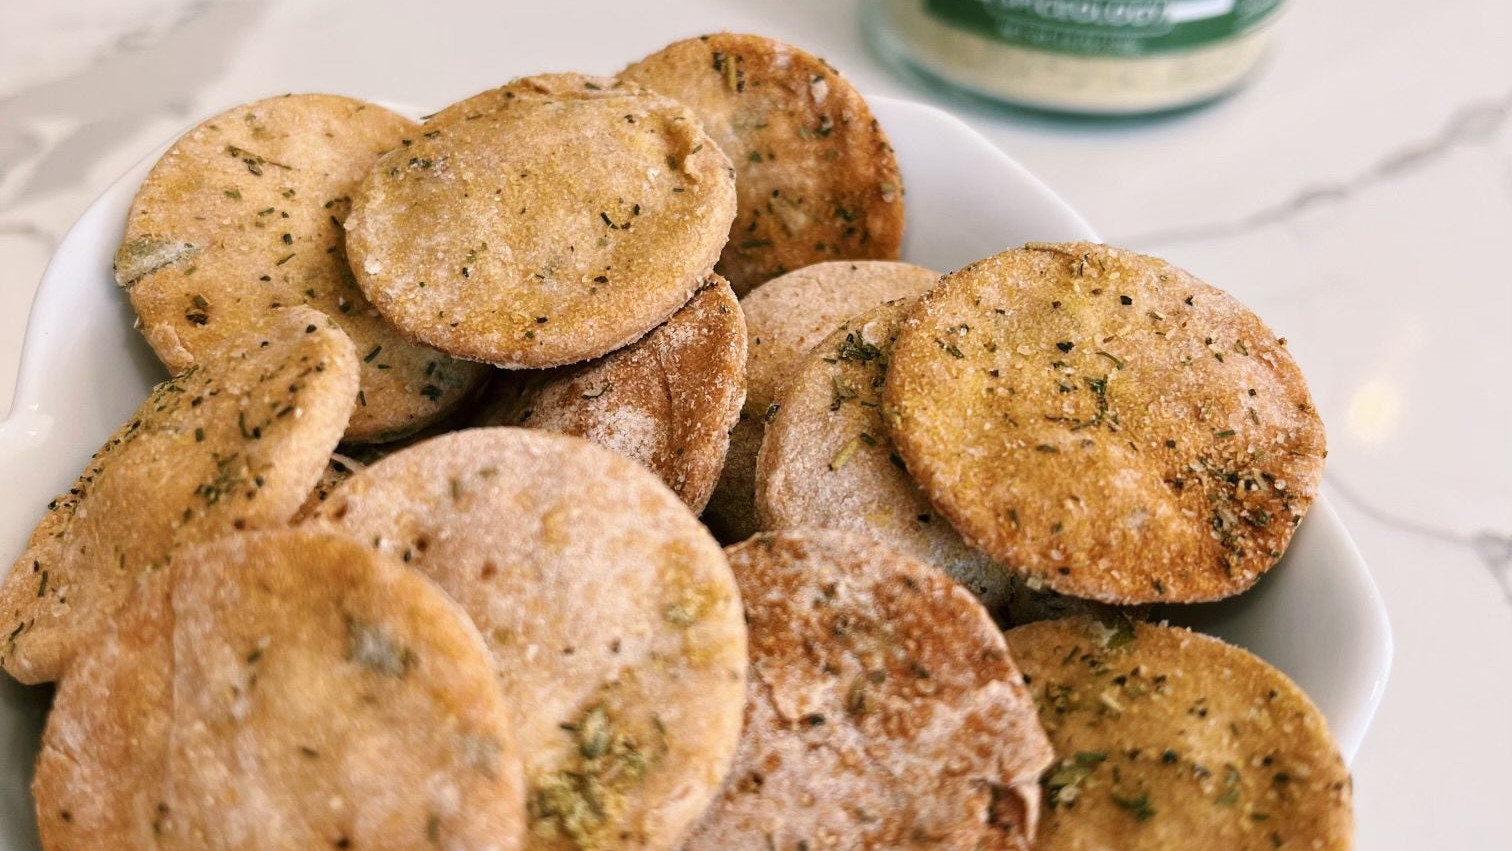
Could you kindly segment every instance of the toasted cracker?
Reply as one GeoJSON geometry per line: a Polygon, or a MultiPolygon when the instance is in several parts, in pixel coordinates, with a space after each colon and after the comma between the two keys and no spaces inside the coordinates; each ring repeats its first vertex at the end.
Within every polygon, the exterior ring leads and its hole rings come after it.
{"type": "Polygon", "coordinates": [[[892,148],[863,98],[831,65],[799,48],[760,36],[719,33],[677,42],[625,69],[620,76],[666,94],[689,106],[738,170],[739,211],[718,268],[740,295],[769,279],[818,262],[841,259],[897,259],[904,226],[903,187],[892,148]]]}
{"type": "Polygon", "coordinates": [[[484,370],[407,341],[381,319],[359,290],[347,265],[343,224],[356,184],[380,155],[418,133],[418,124],[378,106],[345,97],[312,94],[275,97],[236,107],[205,121],[178,140],[156,164],[135,197],[115,264],[116,279],[128,292],[148,342],[174,374],[200,362],[207,352],[258,324],[270,309],[305,304],[327,313],[351,337],[362,361],[362,398],[345,435],[349,441],[388,440],[419,429],[453,409],[483,377],[484,370]]]}
{"type": "Polygon", "coordinates": [[[153,573],[62,682],[45,734],[34,787],[43,845],[54,849],[199,848],[518,849],[524,821],[523,783],[503,693],[493,686],[493,666],[480,637],[457,605],[425,578],[343,536],[302,531],[239,534],[180,552],[172,569],[153,573]]]}
{"type": "Polygon", "coordinates": [[[684,847],[688,851],[741,848],[850,848],[1028,849],[1034,837],[1041,772],[1054,758],[1030,697],[998,631],[977,600],[938,571],[857,534],[831,530],[794,530],[758,536],[728,550],[746,607],[752,659],[745,730],[730,781],[684,847]]]}
{"type": "Polygon", "coordinates": [[[519,78],[499,87],[485,91],[450,105],[425,119],[426,128],[433,129],[457,122],[475,120],[487,113],[502,109],[509,109],[520,103],[535,103],[554,100],[587,99],[619,97],[640,92],[641,86],[617,78],[571,73],[552,73],[519,78]]]}
{"type": "Polygon", "coordinates": [[[918,299],[894,299],[848,321],[808,353],[788,383],[767,426],[756,477],[756,502],[763,529],[822,527],[857,531],[942,570],[980,598],[999,623],[1013,624],[1085,613],[1111,614],[1109,607],[1032,587],[1022,577],[965,543],[907,473],[892,444],[880,404],[882,390],[899,324],[918,299]]]}
{"type": "Polygon", "coordinates": [[[1336,851],[1352,847],[1351,780],[1319,711],[1286,676],[1246,651],[1180,628],[1080,617],[1019,627],[1007,633],[1008,646],[1024,673],[1061,761],[1045,776],[1046,808],[1037,847],[1043,851],[1088,851],[1105,848],[1193,851],[1303,848],[1336,851]]]}
{"type": "Polygon", "coordinates": [[[898,326],[915,300],[899,298],[849,320],[812,350],[787,385],[776,413],[766,428],[756,476],[756,502],[762,529],[782,529],[808,526],[853,530],[945,571],[992,608],[1008,603],[1012,587],[1008,571],[965,543],[945,518],[939,516],[895,456],[880,407],[882,388],[898,326]]]}
{"type": "Polygon", "coordinates": [[[644,338],[601,359],[553,373],[543,379],[528,380],[523,392],[509,380],[521,373],[506,374],[492,384],[494,398],[481,406],[476,425],[520,425],[583,437],[638,462],[661,478],[695,513],[702,511],[724,466],[730,430],[738,419],[745,393],[746,331],[741,309],[727,282],[715,276],[682,309],[644,338]]]}
{"type": "Polygon", "coordinates": [[[893,438],[912,475],[969,542],[1055,591],[1114,604],[1215,600],[1245,590],[1278,560],[1316,492],[1325,456],[1323,428],[1299,370],[1281,340],[1234,298],[1157,259],[1088,242],[1013,249],[950,274],[922,301],[898,335],[884,397],[894,414],[893,438]]]}
{"type": "Polygon", "coordinates": [[[80,647],[110,618],[141,573],[170,564],[174,547],[215,537],[231,530],[285,524],[308,495],[348,421],[358,389],[358,362],[350,340],[324,314],[299,306],[269,313],[267,327],[227,341],[182,375],[157,386],[147,400],[93,457],[71,490],[54,500],[0,589],[0,627],[9,636],[0,647],[0,664],[17,679],[30,683],[56,679],[80,647]]]}
{"type": "Polygon", "coordinates": [[[629,84],[613,97],[537,98],[425,128],[412,145],[382,157],[356,191],[347,227],[352,267],[360,286],[381,313],[409,336],[458,356],[507,368],[538,368],[573,363],[605,354],[634,341],[667,319],[707,279],[725,239],[735,209],[734,170],[684,106],[629,84]]]}
{"type": "Polygon", "coordinates": [[[383,459],[343,484],[315,515],[409,562],[436,580],[471,614],[498,662],[501,685],[518,709],[514,725],[524,754],[531,826],[526,846],[538,849],[672,848],[719,787],[738,740],[746,663],[745,629],[734,581],[720,548],[672,492],[636,463],[579,438],[516,428],[483,428],[440,436],[383,459]]]}
{"type": "Polygon", "coordinates": [[[885,261],[837,261],[817,264],[773,279],[748,293],[741,301],[748,327],[748,390],[740,419],[733,430],[725,466],[708,508],[708,522],[722,540],[732,543],[749,537],[759,529],[754,502],[756,460],[762,439],[764,418],[769,414],[782,387],[810,350],[845,320],[891,299],[920,295],[938,282],[938,273],[910,264],[885,261]]]}

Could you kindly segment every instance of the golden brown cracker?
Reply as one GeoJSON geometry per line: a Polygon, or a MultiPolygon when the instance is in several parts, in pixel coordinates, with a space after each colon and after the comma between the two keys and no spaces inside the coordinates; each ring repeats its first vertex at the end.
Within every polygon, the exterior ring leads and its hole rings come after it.
{"type": "Polygon", "coordinates": [[[1110,607],[1049,592],[966,544],[907,473],[892,444],[881,406],[881,393],[899,324],[917,299],[908,298],[891,301],[849,320],[803,358],[768,422],[756,478],[756,501],[762,529],[821,527],[856,531],[942,570],[980,598],[999,623],[1012,624],[1085,613],[1110,613],[1110,607]]]}
{"type": "Polygon", "coordinates": [[[738,170],[739,210],[718,268],[741,295],[767,280],[818,262],[842,259],[897,259],[904,226],[903,189],[893,149],[863,98],[830,64],[796,47],[760,36],[720,33],[676,42],[626,68],[620,75],[687,104],[738,170]]]}
{"type": "Polygon", "coordinates": [[[745,393],[746,333],[741,308],[727,282],[716,276],[668,321],[638,341],[603,358],[539,376],[516,372],[500,374],[474,421],[476,425],[519,425],[583,437],[640,463],[666,483],[694,513],[702,511],[724,466],[730,431],[738,418],[745,393]]]}
{"type": "Polygon", "coordinates": [[[54,500],[0,589],[0,609],[7,638],[0,647],[0,663],[15,677],[28,683],[57,679],[74,655],[112,615],[141,573],[169,565],[176,546],[214,538],[235,529],[284,524],[293,516],[314,485],[348,421],[358,389],[358,360],[349,339],[327,316],[299,306],[269,313],[266,327],[226,341],[183,374],[157,386],[147,400],[93,457],[71,490],[54,500]]]}
{"type": "Polygon", "coordinates": [[[612,77],[604,77],[574,73],[549,73],[514,79],[502,86],[482,92],[448,106],[424,119],[426,128],[433,129],[459,121],[475,120],[487,113],[502,109],[511,109],[518,103],[535,103],[554,100],[606,98],[619,97],[640,91],[641,87],[631,82],[612,77]]]}
{"type": "Polygon", "coordinates": [[[762,528],[771,530],[809,526],[851,530],[865,535],[942,570],[979,597],[991,609],[1008,604],[1013,588],[1010,572],[964,542],[947,520],[938,514],[898,461],[881,411],[881,394],[898,325],[915,299],[895,299],[846,322],[807,355],[788,383],[775,413],[767,425],[756,476],[756,502],[762,528]]]}
{"type": "Polygon", "coordinates": [[[534,99],[425,129],[412,145],[382,157],[354,193],[353,213],[346,221],[352,268],[363,291],[386,318],[411,337],[458,356],[507,368],[536,368],[563,365],[600,356],[636,340],[672,315],[706,279],[725,240],[735,203],[734,171],[685,106],[629,85],[614,97],[534,99]]]}
{"type": "Polygon", "coordinates": [[[524,822],[523,784],[504,694],[493,685],[494,669],[480,637],[456,604],[423,577],[343,536],[301,530],[237,534],[181,551],[172,568],[153,573],[62,682],[44,737],[34,788],[44,848],[94,849],[447,848],[518,849],[524,822]]]}
{"type": "Polygon", "coordinates": [[[782,387],[810,349],[833,331],[841,322],[891,299],[920,295],[936,284],[938,273],[906,263],[861,260],[819,263],[787,274],[759,286],[740,300],[748,328],[748,391],[740,419],[732,431],[726,463],[708,509],[708,522],[721,539],[731,543],[745,539],[759,529],[754,504],[756,457],[761,444],[764,418],[769,415],[782,387]]]}
{"type": "Polygon", "coordinates": [[[898,335],[884,395],[900,455],[924,490],[969,542],[1057,592],[1114,603],[1192,602],[1222,598],[1245,590],[1279,559],[1316,493],[1325,454],[1323,428],[1296,363],[1268,327],[1232,297],[1155,258],[1092,243],[1034,244],[987,258],[950,275],[918,305],[898,335]]]}
{"type": "Polygon", "coordinates": [[[329,314],[351,338],[363,362],[361,399],[345,438],[355,441],[387,440],[421,428],[457,405],[483,377],[483,369],[407,341],[383,321],[358,289],[347,264],[343,226],[355,185],[382,153],[411,141],[418,124],[371,103],[332,95],[305,94],[275,97],[240,106],[206,120],[177,141],[158,161],[135,196],[115,264],[115,275],[140,316],[144,335],[168,368],[175,374],[200,361],[206,353],[261,322],[268,310],[304,304],[329,314]]]}
{"type": "Polygon", "coordinates": [[[730,780],[684,847],[688,851],[737,848],[862,848],[1030,849],[1037,819],[1040,773],[1054,758],[1031,699],[995,625],[973,597],[936,570],[857,534],[828,530],[793,530],[758,536],[728,550],[750,623],[751,665],[745,729],[730,780]]]}
{"type": "Polygon", "coordinates": [[[1246,851],[1292,847],[1336,851],[1352,848],[1351,780],[1318,710],[1287,677],[1246,651],[1185,629],[1119,620],[1105,621],[1080,617],[1019,627],[1007,633],[1008,644],[1037,701],[1041,717],[1060,758],[1044,780],[1046,808],[1037,845],[1043,851],[1092,851],[1105,848],[1209,851],[1218,848],[1246,851]]]}
{"type": "Polygon", "coordinates": [[[677,497],[643,467],[583,439],[536,430],[481,428],[440,436],[387,457],[346,481],[316,515],[430,575],[471,614],[498,662],[501,685],[518,710],[514,725],[525,756],[530,824],[527,847],[542,849],[672,848],[710,800],[726,772],[738,738],[747,650],[739,597],[722,551],[677,497]]]}

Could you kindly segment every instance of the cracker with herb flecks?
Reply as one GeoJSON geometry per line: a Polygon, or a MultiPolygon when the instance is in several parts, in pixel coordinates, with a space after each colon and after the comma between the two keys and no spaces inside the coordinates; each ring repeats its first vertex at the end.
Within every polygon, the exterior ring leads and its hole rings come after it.
{"type": "Polygon", "coordinates": [[[1231,296],[1158,259],[1093,243],[1033,244],[993,256],[946,276],[913,310],[897,335],[884,394],[893,439],[912,476],[968,542],[1053,591],[1115,604],[1207,601],[1245,591],[1280,558],[1316,493],[1326,453],[1323,427],[1296,362],[1264,323],[1231,296]]]}
{"type": "Polygon", "coordinates": [[[623,97],[641,91],[641,86],[616,78],[570,73],[550,73],[520,78],[452,104],[425,118],[425,127],[432,130],[460,121],[477,120],[487,113],[502,109],[507,110],[519,104],[537,104],[548,101],[623,97]]]}
{"type": "Polygon", "coordinates": [[[512,107],[424,126],[414,144],[381,157],[355,192],[352,213],[346,222],[352,268],[360,286],[382,315],[409,336],[457,356],[513,369],[559,366],[601,356],[640,338],[682,306],[710,275],[735,211],[734,169],[685,106],[627,83],[614,96],[539,98],[517,101],[512,107]]]}
{"type": "Polygon", "coordinates": [[[170,565],[174,547],[219,536],[235,529],[285,524],[311,491],[350,417],[358,389],[358,362],[350,340],[328,317],[312,309],[301,307],[269,312],[265,326],[226,341],[184,374],[158,385],[134,415],[96,452],[71,490],[55,499],[0,589],[0,627],[8,635],[0,645],[0,665],[22,682],[33,683],[58,679],[72,658],[110,618],[142,574],[170,565]]]}
{"type": "Polygon", "coordinates": [[[1040,716],[1060,758],[1044,778],[1045,810],[1036,847],[1042,851],[1086,851],[1104,848],[1148,851],[1257,851],[1286,848],[1344,851],[1352,847],[1352,782],[1320,712],[1285,675],[1248,652],[1186,629],[1126,621],[1079,617],[1010,629],[1006,639],[1039,707],[1040,716]]]}
{"type": "Polygon", "coordinates": [[[1031,847],[1038,817],[1040,774],[1054,758],[1031,699],[999,631],[976,599],[935,569],[862,536],[834,530],[792,530],[758,536],[727,551],[746,607],[751,657],[745,728],[734,766],[722,792],[684,846],[685,851],[774,848],[855,849],[926,847],[954,851],[1022,851],[1031,847]]]}
{"type": "Polygon", "coordinates": [[[939,567],[993,608],[1007,603],[1012,589],[1007,571],[985,554],[968,546],[943,517],[939,516],[897,460],[879,403],[898,325],[915,300],[899,298],[847,321],[808,354],[789,382],[767,427],[757,468],[756,501],[762,529],[781,529],[807,526],[855,530],[924,562],[939,567]]]}
{"type": "Polygon", "coordinates": [[[718,268],[741,296],[768,279],[818,262],[841,259],[897,259],[904,226],[903,189],[893,150],[863,98],[832,66],[796,47],[760,36],[719,33],[677,42],[626,68],[620,75],[687,104],[738,170],[739,210],[718,268]]]}
{"type": "Polygon", "coordinates": [[[313,522],[328,522],[431,576],[472,615],[497,661],[501,686],[516,710],[515,729],[524,754],[529,821],[526,846],[533,849],[663,849],[673,847],[714,794],[729,766],[739,735],[747,655],[740,601],[727,561],[717,544],[671,491],[642,466],[581,438],[519,428],[480,428],[437,437],[383,459],[349,479],[320,507],[313,522]]]}
{"type": "Polygon", "coordinates": [[[756,501],[763,529],[818,527],[854,530],[940,569],[979,597],[998,621],[1013,624],[1106,609],[1101,605],[1030,587],[1021,577],[965,543],[908,475],[889,438],[880,402],[898,326],[917,299],[893,300],[848,321],[809,352],[788,382],[766,430],[756,477],[756,501]]]}
{"type": "Polygon", "coordinates": [[[791,529],[809,526],[856,531],[944,571],[975,594],[1000,623],[1016,624],[1109,610],[1106,606],[1045,591],[966,543],[912,480],[893,446],[881,407],[881,391],[901,321],[918,299],[906,298],[888,302],[850,319],[800,359],[767,425],[756,476],[756,502],[763,529],[791,529]]]}
{"type": "Polygon", "coordinates": [[[730,448],[721,477],[708,506],[707,519],[717,536],[729,544],[743,540],[758,531],[754,501],[756,463],[766,417],[770,416],[779,393],[804,356],[842,322],[888,300],[922,294],[936,283],[940,274],[920,267],[899,262],[862,260],[819,263],[766,282],[740,300],[748,324],[748,390],[741,416],[731,433],[730,448]]]}
{"type": "Polygon", "coordinates": [[[727,282],[716,276],[666,322],[640,340],[599,360],[543,374],[503,373],[493,381],[489,398],[474,420],[477,425],[519,425],[583,437],[638,462],[661,478],[695,513],[702,511],[723,468],[732,428],[738,418],[745,393],[746,333],[741,308],[727,282]]]}
{"type": "Polygon", "coordinates": [[[177,373],[201,361],[209,351],[260,322],[269,310],[305,304],[327,313],[351,337],[362,361],[361,395],[345,436],[348,441],[383,441],[416,431],[456,407],[482,379],[485,370],[408,341],[383,321],[362,294],[348,268],[343,225],[356,184],[383,152],[410,143],[419,131],[417,123],[370,103],[332,95],[306,94],[275,97],[240,106],[206,120],[178,140],[158,161],[135,196],[114,271],[141,319],[143,334],[170,371],[177,373]]]}
{"type": "Polygon", "coordinates": [[[151,573],[63,679],[45,732],[34,787],[42,845],[48,849],[411,849],[432,847],[500,851],[519,848],[524,821],[524,788],[505,695],[494,686],[494,669],[480,636],[457,605],[425,578],[343,536],[302,530],[244,533],[180,551],[171,570],[151,573]]]}

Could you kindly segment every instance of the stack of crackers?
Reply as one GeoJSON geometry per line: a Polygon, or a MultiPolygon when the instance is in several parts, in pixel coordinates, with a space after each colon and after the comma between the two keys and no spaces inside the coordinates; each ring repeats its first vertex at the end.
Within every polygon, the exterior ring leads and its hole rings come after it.
{"type": "Polygon", "coordinates": [[[49,509],[0,591],[3,667],[23,683],[58,682],[33,786],[46,849],[1027,849],[1345,849],[1352,839],[1349,777],[1318,711],[1286,677],[1240,648],[1141,618],[1151,604],[1208,601],[1244,592],[1280,558],[1315,495],[1325,456],[1322,426],[1286,344],[1233,298],[1161,260],[1097,244],[1027,244],[944,275],[899,261],[905,194],[888,138],[856,91],[823,60],[765,37],[720,34],[675,43],[609,78],[560,73],[519,79],[413,121],[372,104],[332,95],[286,95],[231,109],[193,128],[159,160],[135,198],[114,268],[147,340],[171,373],[49,509]]]}

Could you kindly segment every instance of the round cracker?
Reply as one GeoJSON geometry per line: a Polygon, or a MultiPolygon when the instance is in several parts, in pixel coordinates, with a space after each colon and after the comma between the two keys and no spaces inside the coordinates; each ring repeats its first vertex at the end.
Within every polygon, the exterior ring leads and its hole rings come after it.
{"type": "Polygon", "coordinates": [[[644,465],[669,486],[695,514],[704,509],[724,464],[731,430],[738,418],[745,395],[746,331],[741,309],[727,282],[716,276],[669,320],[640,340],[601,359],[534,379],[520,373],[494,382],[490,399],[475,418],[476,425],[519,425],[583,437],[644,465]],[[507,386],[526,378],[525,388],[507,386]]]}
{"type": "Polygon", "coordinates": [[[323,313],[299,306],[269,313],[266,328],[229,340],[179,377],[158,385],[136,413],[96,452],[72,489],[54,500],[0,589],[0,627],[9,636],[0,647],[0,665],[18,679],[29,684],[58,678],[73,656],[112,615],[141,573],[170,564],[174,547],[215,537],[234,529],[285,524],[305,500],[348,422],[358,390],[358,362],[350,340],[323,313]]]}
{"type": "Polygon", "coordinates": [[[625,69],[620,76],[672,97],[689,106],[738,170],[739,209],[718,267],[740,295],[767,280],[814,263],[840,259],[897,259],[904,226],[903,187],[892,148],[863,98],[831,65],[799,48],[761,36],[719,33],[677,42],[625,69]]]}
{"type": "Polygon", "coordinates": [[[924,490],[969,542],[1058,592],[1114,603],[1195,602],[1221,598],[1243,591],[1278,560],[1316,492],[1325,456],[1323,427],[1295,361],[1260,319],[1228,295],[1157,259],[1092,243],[1034,244],[994,256],[947,276],[920,304],[898,335],[885,391],[899,453],[924,490]]]}
{"type": "Polygon", "coordinates": [[[911,264],[886,261],[839,261],[816,264],[771,280],[748,293],[741,301],[749,337],[746,403],[731,436],[725,467],[708,508],[708,521],[720,539],[731,543],[748,538],[758,530],[754,499],[756,461],[762,439],[764,419],[776,402],[778,393],[807,353],[842,322],[888,300],[922,294],[935,285],[940,274],[911,264]]]}
{"type": "Polygon", "coordinates": [[[1054,759],[1030,696],[998,630],[976,599],[936,570],[857,534],[828,530],[795,530],[759,536],[728,550],[746,607],[752,658],[744,733],[730,781],[684,847],[688,851],[737,848],[851,848],[1028,849],[1034,837],[1041,773],[1054,759]]]}
{"type": "Polygon", "coordinates": [[[641,466],[580,438],[527,429],[486,427],[437,437],[383,459],[345,482],[316,514],[418,568],[443,586],[472,615],[498,663],[501,685],[516,706],[515,729],[524,753],[530,824],[526,846],[535,849],[671,848],[700,814],[725,775],[739,735],[746,657],[745,629],[734,581],[721,549],[674,494],[641,466]]]}
{"type": "Polygon", "coordinates": [[[1091,851],[1105,848],[1209,851],[1218,848],[1246,851],[1278,848],[1347,849],[1352,846],[1351,780],[1319,711],[1287,677],[1247,651],[1181,628],[1080,617],[1019,627],[1007,633],[1008,644],[1039,705],[1040,716],[1062,760],[1045,776],[1046,811],[1037,845],[1043,851],[1091,851]]]}
{"type": "Polygon", "coordinates": [[[180,552],[171,570],[153,573],[63,681],[45,732],[34,787],[42,845],[51,849],[200,848],[518,849],[524,822],[523,784],[503,693],[493,686],[493,665],[478,634],[459,607],[423,577],[343,536],[288,530],[237,535],[180,552]]]}
{"type": "Polygon", "coordinates": [[[476,120],[486,113],[511,108],[518,103],[537,103],[542,101],[620,97],[642,91],[640,86],[621,79],[573,73],[550,73],[515,79],[497,88],[485,91],[453,104],[425,118],[426,128],[433,129],[460,121],[476,120]]]}
{"type": "Polygon", "coordinates": [[[1043,590],[969,545],[935,509],[905,469],[892,444],[879,402],[898,327],[917,299],[909,298],[888,302],[846,322],[804,357],[767,426],[756,477],[756,504],[764,530],[813,526],[857,531],[942,570],[980,598],[999,623],[1018,624],[1084,613],[1108,614],[1108,607],[1043,590]]]}
{"type": "Polygon", "coordinates": [[[388,440],[416,430],[454,409],[483,378],[485,370],[407,341],[381,319],[357,286],[348,267],[342,223],[357,183],[381,154],[402,144],[419,129],[416,123],[380,107],[347,97],[309,94],[275,97],[240,106],[206,120],[177,141],[157,162],[134,198],[114,272],[141,318],[143,334],[170,371],[177,373],[200,361],[206,353],[261,322],[268,310],[304,304],[329,314],[351,338],[363,360],[361,404],[353,414],[345,439],[353,441],[388,440]]]}
{"type": "Polygon", "coordinates": [[[352,268],[363,291],[383,315],[411,337],[458,356],[514,369],[564,365],[600,356],[640,338],[682,306],[710,274],[735,211],[734,170],[686,107],[637,87],[626,86],[613,97],[541,97],[428,128],[412,145],[382,157],[354,194],[353,211],[346,223],[352,268]]]}
{"type": "Polygon", "coordinates": [[[904,469],[889,439],[880,405],[882,389],[898,327],[915,299],[891,300],[845,323],[810,352],[786,386],[776,413],[766,427],[756,475],[756,503],[762,529],[780,529],[810,526],[853,530],[945,571],[993,609],[1008,604],[1013,587],[1007,570],[965,543],[945,518],[939,516],[904,469]]]}

